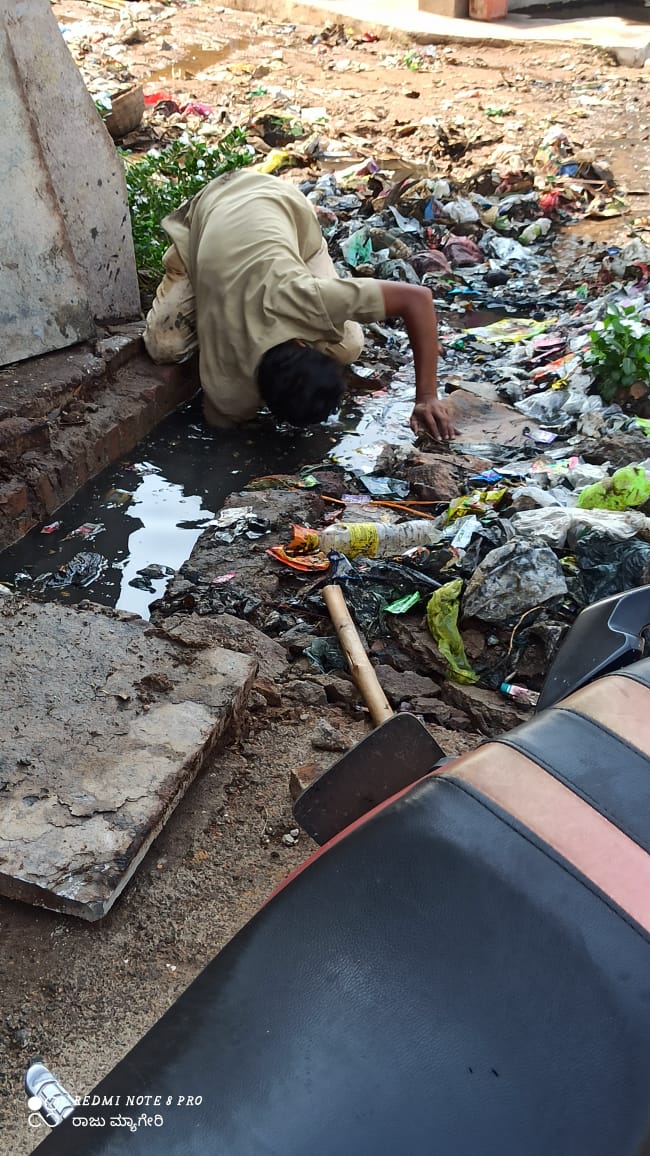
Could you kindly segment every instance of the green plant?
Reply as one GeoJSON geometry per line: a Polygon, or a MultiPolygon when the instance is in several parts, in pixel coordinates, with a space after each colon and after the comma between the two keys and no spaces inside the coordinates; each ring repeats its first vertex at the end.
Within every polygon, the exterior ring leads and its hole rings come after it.
{"type": "Polygon", "coordinates": [[[641,320],[636,305],[609,304],[602,320],[597,323],[589,334],[589,347],[583,355],[584,364],[590,369],[594,376],[595,387],[605,402],[610,403],[620,391],[627,390],[639,382],[650,386],[650,328],[641,320]]]}
{"type": "Polygon", "coordinates": [[[136,262],[141,290],[144,295],[151,295],[164,273],[162,258],[170,242],[161,225],[161,220],[215,177],[229,170],[243,167],[252,161],[252,152],[246,144],[246,134],[236,127],[217,143],[208,143],[202,139],[183,136],[162,150],[152,150],[142,157],[134,157],[129,151],[119,150],[124,162],[136,262]]]}

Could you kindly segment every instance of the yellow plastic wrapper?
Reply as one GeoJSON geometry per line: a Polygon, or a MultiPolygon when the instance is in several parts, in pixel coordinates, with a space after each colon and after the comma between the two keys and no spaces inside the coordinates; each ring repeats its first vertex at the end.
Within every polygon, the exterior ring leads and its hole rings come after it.
{"type": "Polygon", "coordinates": [[[507,488],[502,487],[488,490],[476,490],[468,495],[462,495],[453,499],[449,504],[447,515],[448,522],[473,514],[479,515],[486,513],[492,508],[499,505],[508,492],[507,488]]]}
{"type": "Polygon", "coordinates": [[[627,466],[619,469],[610,477],[586,487],[579,495],[578,507],[582,509],[601,509],[619,511],[644,505],[650,498],[650,481],[644,469],[638,466],[627,466]]]}
{"type": "Polygon", "coordinates": [[[462,579],[456,579],[444,585],[431,596],[427,605],[427,625],[441,653],[449,665],[449,676],[452,680],[462,684],[471,684],[477,682],[479,677],[472,669],[465,654],[464,647],[458,628],[458,618],[462,583],[462,579]]]}
{"type": "Polygon", "coordinates": [[[291,162],[291,155],[283,149],[272,149],[266,156],[265,159],[252,167],[255,171],[267,174],[271,174],[291,162]]]}

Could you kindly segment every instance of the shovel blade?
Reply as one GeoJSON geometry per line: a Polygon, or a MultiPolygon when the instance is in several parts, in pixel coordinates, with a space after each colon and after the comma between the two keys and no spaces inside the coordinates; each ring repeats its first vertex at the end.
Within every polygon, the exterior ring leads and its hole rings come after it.
{"type": "Polygon", "coordinates": [[[444,753],[415,715],[400,713],[389,719],[347,752],[300,795],[294,804],[293,813],[299,825],[321,846],[372,809],[424,776],[444,757],[444,753]]]}

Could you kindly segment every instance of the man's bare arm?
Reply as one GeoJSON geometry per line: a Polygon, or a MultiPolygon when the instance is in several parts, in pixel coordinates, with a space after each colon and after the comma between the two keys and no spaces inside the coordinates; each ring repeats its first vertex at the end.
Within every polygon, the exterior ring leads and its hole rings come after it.
{"type": "Polygon", "coordinates": [[[436,314],[430,291],[425,287],[411,285],[401,282],[379,281],[387,317],[399,317],[404,321],[413,352],[416,382],[416,393],[414,409],[411,418],[411,425],[415,432],[425,429],[437,440],[450,440],[456,432],[443,403],[438,399],[437,386],[438,335],[436,314]]]}

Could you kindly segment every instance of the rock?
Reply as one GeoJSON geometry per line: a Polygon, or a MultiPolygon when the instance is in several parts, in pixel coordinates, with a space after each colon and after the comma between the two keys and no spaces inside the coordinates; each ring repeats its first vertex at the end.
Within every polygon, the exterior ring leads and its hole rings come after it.
{"type": "Polygon", "coordinates": [[[350,706],[360,702],[360,695],[354,683],[349,679],[332,674],[323,674],[315,676],[313,681],[319,683],[324,689],[328,703],[343,703],[350,706]]]}
{"type": "Polygon", "coordinates": [[[279,690],[270,679],[262,677],[258,677],[253,685],[253,691],[259,694],[268,706],[277,707],[281,706],[282,702],[282,698],[279,690]]]}
{"type": "Polygon", "coordinates": [[[600,438],[590,439],[576,448],[575,452],[581,454],[586,462],[599,465],[609,463],[613,468],[617,469],[632,463],[636,463],[646,460],[650,455],[650,439],[639,431],[606,435],[600,438]]]}
{"type": "Polygon", "coordinates": [[[445,677],[447,669],[447,662],[440,653],[434,641],[422,624],[406,617],[391,616],[387,626],[393,636],[398,642],[402,651],[408,655],[412,666],[418,671],[425,671],[445,677]]]}
{"type": "Polygon", "coordinates": [[[436,698],[421,698],[414,705],[414,712],[421,716],[428,722],[433,722],[448,729],[469,732],[473,731],[474,727],[468,715],[462,711],[436,698]]]}
{"type": "Polygon", "coordinates": [[[324,769],[319,763],[308,763],[293,769],[290,774],[289,783],[289,791],[292,801],[295,801],[303,791],[307,789],[313,782],[323,774],[324,769]]]}
{"type": "Polygon", "coordinates": [[[288,698],[294,701],[300,702],[306,705],[317,706],[323,706],[327,705],[327,695],[324,688],[314,681],[294,681],[285,683],[285,693],[288,698]]]}
{"type": "Polygon", "coordinates": [[[253,690],[250,694],[247,705],[249,710],[253,712],[257,712],[266,709],[268,705],[263,695],[253,690]]]}
{"type": "Polygon", "coordinates": [[[347,750],[350,745],[341,732],[326,720],[322,719],[318,723],[311,740],[312,746],[316,749],[332,752],[339,752],[347,750]]]}
{"type": "Polygon", "coordinates": [[[449,502],[464,490],[467,478],[490,467],[487,460],[441,450],[419,455],[419,461],[406,469],[405,475],[416,496],[423,500],[449,502]]]}
{"type": "Polygon", "coordinates": [[[559,561],[549,546],[533,545],[529,542],[514,540],[489,552],[474,572],[465,589],[462,605],[463,617],[474,617],[487,622],[502,622],[519,617],[528,610],[567,594],[567,583],[559,561]]]}
{"type": "Polygon", "coordinates": [[[472,664],[482,657],[486,647],[486,639],[484,633],[476,629],[470,628],[463,629],[463,643],[466,655],[472,664]]]}
{"type": "Polygon", "coordinates": [[[288,666],[287,653],[281,645],[268,637],[251,624],[230,614],[222,614],[215,617],[200,617],[196,615],[173,615],[161,621],[156,628],[157,632],[185,646],[199,649],[216,646],[254,656],[258,662],[260,676],[275,682],[284,677],[288,666]]]}
{"type": "Polygon", "coordinates": [[[297,655],[301,654],[312,645],[317,636],[310,632],[309,627],[299,623],[279,635],[278,639],[291,655],[297,655]]]}
{"type": "Polygon", "coordinates": [[[389,666],[378,666],[374,670],[387,697],[394,708],[406,701],[414,701],[420,698],[436,697],[439,689],[438,684],[428,677],[420,675],[413,671],[407,671],[399,672],[389,666]]]}
{"type": "Polygon", "coordinates": [[[496,692],[471,686],[463,686],[447,681],[441,688],[440,693],[444,700],[464,713],[471,721],[473,728],[480,733],[489,737],[495,737],[513,729],[530,718],[530,712],[517,710],[509,701],[504,699],[496,692]]]}

